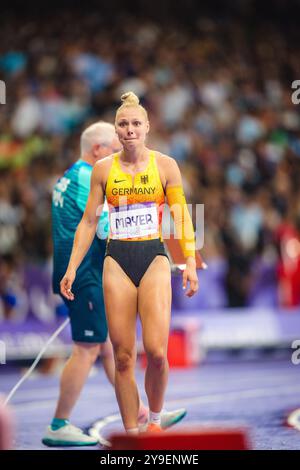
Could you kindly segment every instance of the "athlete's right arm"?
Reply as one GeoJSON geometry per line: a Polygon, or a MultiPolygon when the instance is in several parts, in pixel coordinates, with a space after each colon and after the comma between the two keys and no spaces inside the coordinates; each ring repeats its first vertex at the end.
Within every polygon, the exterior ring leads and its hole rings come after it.
{"type": "Polygon", "coordinates": [[[101,166],[96,164],[93,169],[91,179],[90,191],[86,207],[82,218],[76,230],[72,251],[67,270],[60,283],[60,288],[61,294],[69,300],[74,300],[74,295],[71,290],[71,288],[76,276],[76,272],[94,239],[97,225],[104,201],[103,181],[101,166]]]}

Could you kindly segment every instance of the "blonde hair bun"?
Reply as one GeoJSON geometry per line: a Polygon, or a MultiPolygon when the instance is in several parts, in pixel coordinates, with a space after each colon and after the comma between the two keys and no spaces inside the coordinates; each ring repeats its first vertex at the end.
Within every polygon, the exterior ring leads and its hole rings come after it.
{"type": "Polygon", "coordinates": [[[130,107],[136,107],[143,113],[146,120],[147,122],[148,120],[148,116],[147,112],[145,108],[139,104],[139,98],[134,92],[130,91],[121,95],[121,100],[122,104],[121,105],[117,110],[116,115],[116,120],[117,118],[119,113],[129,108],[130,107]]]}
{"type": "Polygon", "coordinates": [[[139,105],[139,100],[138,96],[134,93],[130,91],[123,94],[122,94],[121,98],[122,104],[135,105],[139,105]]]}

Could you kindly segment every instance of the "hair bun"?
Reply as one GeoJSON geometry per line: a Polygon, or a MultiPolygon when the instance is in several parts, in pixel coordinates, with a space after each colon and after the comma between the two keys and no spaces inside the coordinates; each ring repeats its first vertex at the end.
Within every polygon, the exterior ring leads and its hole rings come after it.
{"type": "Polygon", "coordinates": [[[139,104],[139,100],[138,96],[134,93],[130,91],[129,92],[122,94],[121,99],[122,103],[127,104],[133,105],[137,105],[139,104]]]}

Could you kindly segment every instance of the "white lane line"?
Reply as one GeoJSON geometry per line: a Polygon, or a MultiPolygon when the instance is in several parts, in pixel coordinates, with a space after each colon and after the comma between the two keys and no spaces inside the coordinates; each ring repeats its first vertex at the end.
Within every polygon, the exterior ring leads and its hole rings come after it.
{"type": "Polygon", "coordinates": [[[119,414],[113,414],[99,420],[95,422],[89,430],[89,434],[93,437],[98,439],[100,444],[103,446],[107,447],[111,447],[111,443],[102,436],[101,432],[103,428],[107,426],[107,425],[117,421],[121,421],[121,415],[119,414]]]}

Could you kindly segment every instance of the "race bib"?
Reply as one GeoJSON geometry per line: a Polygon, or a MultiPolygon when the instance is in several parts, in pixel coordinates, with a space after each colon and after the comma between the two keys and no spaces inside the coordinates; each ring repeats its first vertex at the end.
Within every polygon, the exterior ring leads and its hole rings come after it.
{"type": "Polygon", "coordinates": [[[145,237],[155,234],[159,232],[159,227],[157,211],[155,203],[149,202],[151,203],[137,204],[115,208],[110,212],[110,221],[111,239],[121,239],[145,237]]]}

